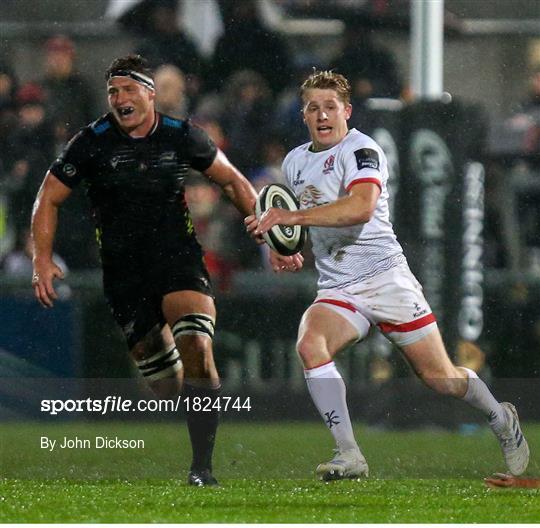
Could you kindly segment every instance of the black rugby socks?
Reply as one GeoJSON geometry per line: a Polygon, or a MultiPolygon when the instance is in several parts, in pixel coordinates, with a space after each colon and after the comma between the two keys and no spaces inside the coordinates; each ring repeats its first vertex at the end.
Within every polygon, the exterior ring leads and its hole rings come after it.
{"type": "Polygon", "coordinates": [[[216,389],[197,387],[185,383],[182,398],[186,415],[188,429],[192,446],[193,458],[191,469],[193,471],[199,471],[205,469],[212,470],[212,457],[219,418],[219,405],[214,405],[219,397],[221,389],[216,387],[216,389]]]}

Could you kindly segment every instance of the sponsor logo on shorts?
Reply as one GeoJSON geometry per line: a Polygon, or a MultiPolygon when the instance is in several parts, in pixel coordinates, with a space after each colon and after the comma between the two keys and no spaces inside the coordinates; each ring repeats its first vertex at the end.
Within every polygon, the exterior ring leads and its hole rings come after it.
{"type": "Polygon", "coordinates": [[[416,318],[417,318],[424,315],[428,313],[428,310],[425,308],[423,308],[416,302],[415,301],[414,306],[416,311],[413,313],[413,317],[416,318]]]}

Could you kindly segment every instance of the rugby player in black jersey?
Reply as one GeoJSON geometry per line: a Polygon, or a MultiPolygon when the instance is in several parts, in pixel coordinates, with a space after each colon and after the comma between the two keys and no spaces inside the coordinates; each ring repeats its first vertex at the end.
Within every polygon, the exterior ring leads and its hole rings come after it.
{"type": "MultiPolygon", "coordinates": [[[[152,74],[140,56],[132,55],[114,60],[106,74],[110,112],[79,131],[51,166],[37,195],[32,216],[32,231],[34,250],[32,283],[38,300],[44,307],[51,307],[57,297],[52,280],[63,277],[62,270],[51,260],[59,207],[81,181],[86,187],[92,206],[98,234],[103,270],[104,292],[114,317],[122,329],[132,356],[142,374],[159,397],[170,398],[182,392],[184,398],[203,397],[217,398],[220,382],[213,358],[212,341],[216,314],[210,281],[184,198],[183,181],[190,167],[202,172],[212,181],[218,184],[244,216],[252,214],[256,195],[251,185],[201,129],[186,121],[177,120],[156,112],[154,108],[155,89],[152,74]]],[[[194,455],[187,483],[199,486],[218,484],[212,474],[212,455],[218,420],[217,410],[195,413],[191,407],[187,412],[187,422],[194,455]]],[[[281,267],[293,270],[302,267],[301,257],[278,257],[281,267]]]]}

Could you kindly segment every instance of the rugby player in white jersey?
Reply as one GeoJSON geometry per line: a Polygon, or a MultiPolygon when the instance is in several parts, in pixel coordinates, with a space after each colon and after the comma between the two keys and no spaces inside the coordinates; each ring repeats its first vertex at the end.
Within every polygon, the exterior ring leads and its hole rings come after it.
{"type": "MultiPolygon", "coordinates": [[[[437,392],[461,399],[483,412],[501,445],[505,461],[511,474],[518,475],[525,471],[529,458],[529,448],[520,428],[517,413],[511,404],[498,402],[473,370],[453,365],[447,354],[434,316],[423,294],[421,286],[410,271],[389,219],[386,158],[380,146],[371,138],[355,129],[349,130],[347,122],[351,115],[350,85],[342,75],[327,71],[314,71],[302,85],[303,116],[312,141],[292,150],[283,161],[283,170],[288,185],[299,199],[301,206],[299,211],[271,208],[259,220],[253,215],[245,219],[247,230],[256,238],[276,224],[309,226],[319,279],[317,298],[304,314],[300,323],[297,350],[304,366],[307,385],[313,401],[334,438],[337,449],[333,459],[318,466],[316,472],[324,480],[368,476],[368,466],[354,436],[346,402],[345,385],[333,360],[334,356],[349,345],[366,337],[370,327],[374,325],[399,348],[422,381],[437,392]]],[[[271,254],[271,264],[275,271],[292,271],[271,254]]]]}

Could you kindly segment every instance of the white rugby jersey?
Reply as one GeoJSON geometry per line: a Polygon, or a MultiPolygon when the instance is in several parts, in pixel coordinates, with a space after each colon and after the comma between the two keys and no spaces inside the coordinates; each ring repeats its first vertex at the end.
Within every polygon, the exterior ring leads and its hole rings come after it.
{"type": "Polygon", "coordinates": [[[287,184],[294,192],[301,204],[301,210],[333,202],[348,194],[353,185],[371,182],[379,186],[381,190],[373,216],[369,222],[352,226],[334,228],[318,227],[309,227],[319,277],[318,288],[342,288],[362,281],[394,267],[406,261],[389,220],[387,181],[388,177],[387,160],[381,148],[373,139],[355,129],[351,129],[343,140],[332,148],[318,152],[309,151],[311,142],[302,145],[289,152],[282,165],[287,184]]]}

